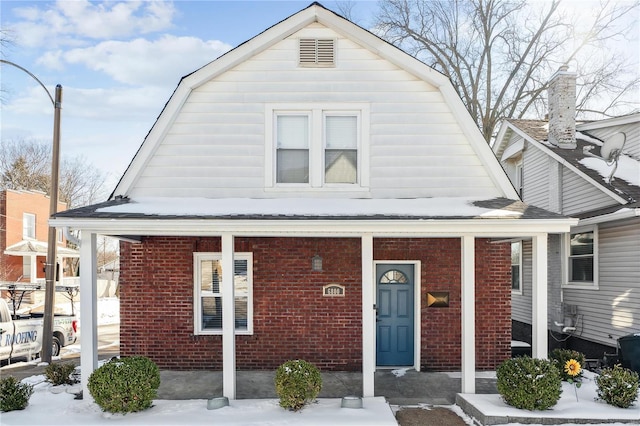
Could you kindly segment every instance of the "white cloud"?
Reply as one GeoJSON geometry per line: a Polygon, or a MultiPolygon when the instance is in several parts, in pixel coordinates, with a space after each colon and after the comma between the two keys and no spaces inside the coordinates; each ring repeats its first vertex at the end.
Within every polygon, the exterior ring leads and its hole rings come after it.
{"type": "Polygon", "coordinates": [[[172,2],[161,2],[133,1],[92,3],[86,0],[60,0],[55,3],[45,5],[40,8],[34,6],[14,9],[13,13],[24,21],[15,23],[10,26],[20,37],[20,44],[27,47],[34,47],[46,45],[52,46],[77,45],[78,38],[97,39],[121,38],[137,34],[146,34],[163,30],[171,27],[176,10],[172,2]]]}
{"type": "MultiPolygon", "coordinates": [[[[140,38],[129,41],[106,41],[90,47],[72,49],[63,55],[65,61],[72,64],[81,64],[92,70],[103,72],[118,82],[134,85],[176,86],[181,77],[210,62],[232,47],[227,44],[214,40],[206,41],[193,37],[178,37],[170,35],[165,35],[155,41],[151,41],[140,38]]],[[[50,57],[43,57],[40,62],[47,63],[50,57]]]]}

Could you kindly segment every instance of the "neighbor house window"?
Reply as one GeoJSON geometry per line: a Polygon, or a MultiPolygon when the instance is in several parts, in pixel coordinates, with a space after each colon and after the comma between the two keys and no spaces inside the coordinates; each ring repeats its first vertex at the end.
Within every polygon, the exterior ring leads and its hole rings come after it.
{"type": "Polygon", "coordinates": [[[597,229],[594,227],[572,232],[568,235],[567,248],[567,280],[568,284],[593,286],[597,286],[597,229]]]}
{"type": "Polygon", "coordinates": [[[36,239],[36,215],[29,213],[23,213],[23,239],[36,239]]]}
{"type": "Polygon", "coordinates": [[[521,161],[520,162],[516,164],[516,188],[521,198],[523,198],[524,194],[524,178],[523,165],[521,161]]]}
{"type": "Polygon", "coordinates": [[[516,242],[511,242],[511,273],[512,292],[522,294],[522,241],[516,242]]]}
{"type": "MultiPolygon", "coordinates": [[[[222,334],[222,258],[221,253],[194,253],[195,296],[195,312],[196,334],[222,334]]],[[[235,253],[234,258],[235,325],[236,334],[252,334],[252,253],[235,253]]]]}
{"type": "Polygon", "coordinates": [[[345,110],[319,107],[303,110],[266,109],[273,118],[267,130],[267,161],[272,161],[273,167],[272,172],[267,169],[266,186],[282,189],[305,188],[317,188],[350,189],[368,186],[368,176],[366,172],[366,155],[363,140],[368,133],[365,129],[368,118],[368,107],[354,110],[345,110]]]}

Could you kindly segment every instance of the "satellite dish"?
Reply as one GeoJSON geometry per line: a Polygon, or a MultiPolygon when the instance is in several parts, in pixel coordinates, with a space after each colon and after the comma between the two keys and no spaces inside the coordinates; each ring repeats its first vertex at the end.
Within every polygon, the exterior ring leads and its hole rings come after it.
{"type": "Polygon", "coordinates": [[[626,140],[626,134],[621,132],[615,134],[605,141],[601,149],[601,156],[609,165],[617,161],[621,153],[626,140]]]}
{"type": "Polygon", "coordinates": [[[583,150],[583,154],[593,157],[599,158],[605,161],[608,165],[612,165],[614,166],[606,182],[610,184],[614,179],[614,175],[617,169],[619,159],[626,140],[626,133],[620,132],[613,135],[603,143],[603,145],[600,150],[601,155],[599,156],[591,153],[590,151],[593,147],[584,146],[583,150]]]}

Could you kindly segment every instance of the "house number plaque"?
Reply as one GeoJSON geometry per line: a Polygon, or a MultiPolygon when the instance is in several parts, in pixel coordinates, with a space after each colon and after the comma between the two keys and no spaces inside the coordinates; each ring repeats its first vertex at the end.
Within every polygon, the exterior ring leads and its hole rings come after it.
{"type": "Polygon", "coordinates": [[[328,297],[344,297],[345,295],[345,287],[341,285],[337,284],[331,284],[323,286],[323,296],[328,297]]]}

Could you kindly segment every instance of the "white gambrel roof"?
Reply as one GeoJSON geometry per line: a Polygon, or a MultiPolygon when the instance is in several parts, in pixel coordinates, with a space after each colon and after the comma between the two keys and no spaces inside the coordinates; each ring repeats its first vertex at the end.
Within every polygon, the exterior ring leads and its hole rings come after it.
{"type": "Polygon", "coordinates": [[[499,163],[447,77],[375,35],[316,3],[315,3],[273,26],[205,66],[183,78],[166,105],[110,197],[127,196],[180,111],[191,92],[212,79],[231,69],[309,25],[317,22],[351,40],[418,78],[438,88],[474,152],[498,191],[506,198],[518,199],[518,195],[501,168],[499,163]]]}

